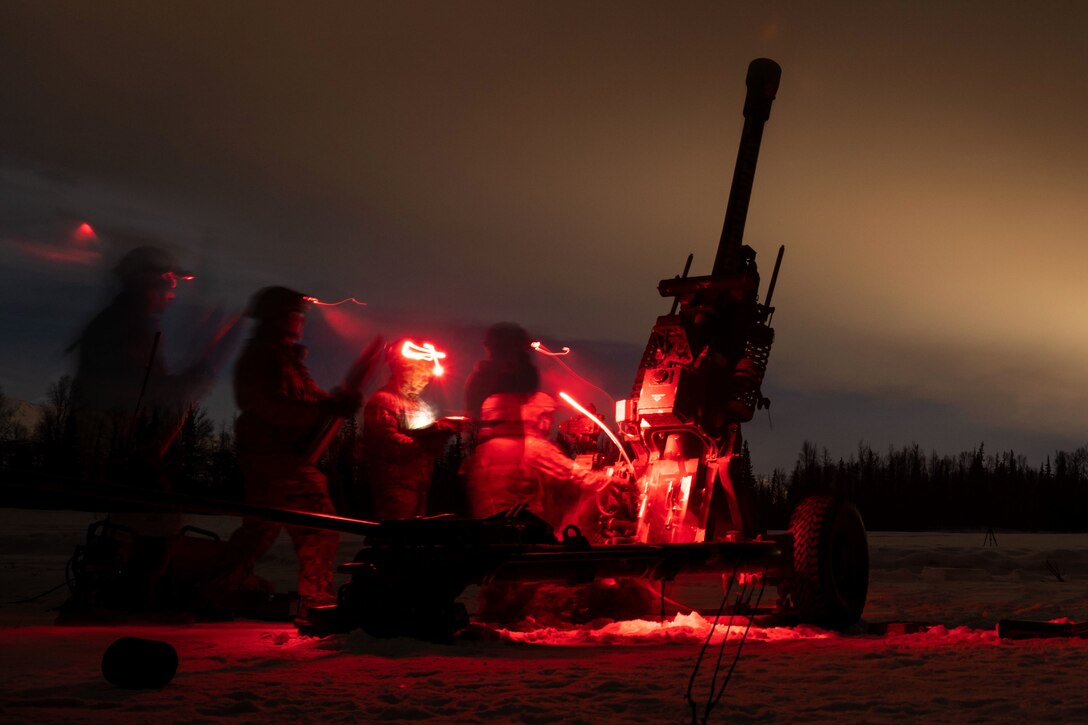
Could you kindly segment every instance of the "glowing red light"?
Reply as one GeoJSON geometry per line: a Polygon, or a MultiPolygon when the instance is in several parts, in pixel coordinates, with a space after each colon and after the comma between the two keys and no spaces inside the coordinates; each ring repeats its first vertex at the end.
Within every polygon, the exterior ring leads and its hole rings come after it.
{"type": "Polygon", "coordinates": [[[534,341],[530,343],[530,347],[534,350],[545,355],[555,357],[566,355],[570,352],[570,348],[568,346],[564,346],[560,351],[556,352],[550,350],[539,341],[534,341]]]}
{"type": "Polygon", "coordinates": [[[429,342],[424,342],[420,346],[409,340],[406,340],[402,346],[400,352],[403,357],[408,359],[428,361],[434,363],[433,372],[435,376],[442,376],[445,370],[439,361],[447,357],[446,353],[437,350],[433,344],[429,342]]]}
{"type": "Polygon", "coordinates": [[[350,302],[356,305],[365,306],[365,302],[360,301],[353,297],[348,297],[336,302],[324,302],[313,296],[305,296],[305,300],[319,306],[332,307],[338,306],[350,302]]]}
{"type": "Polygon", "coordinates": [[[532,349],[546,356],[553,358],[556,363],[577,379],[588,385],[603,394],[607,399],[612,400],[612,395],[579,374],[562,360],[558,358],[568,355],[572,351],[568,346],[564,346],[560,351],[556,352],[550,350],[539,341],[534,341],[529,344],[532,349]]]}
{"type": "Polygon", "coordinates": [[[185,274],[180,275],[172,271],[167,271],[161,275],[163,279],[169,282],[169,287],[172,288],[176,287],[178,281],[190,281],[195,279],[195,275],[185,274]]]}
{"type": "Polygon", "coordinates": [[[74,234],[77,241],[90,241],[95,240],[97,236],[92,226],[86,222],[82,222],[77,228],[74,234]]]}
{"type": "Polygon", "coordinates": [[[79,264],[88,265],[97,262],[100,258],[100,253],[90,248],[88,244],[78,241],[70,245],[56,245],[34,240],[12,240],[13,244],[22,251],[35,257],[52,262],[64,264],[79,264]]]}

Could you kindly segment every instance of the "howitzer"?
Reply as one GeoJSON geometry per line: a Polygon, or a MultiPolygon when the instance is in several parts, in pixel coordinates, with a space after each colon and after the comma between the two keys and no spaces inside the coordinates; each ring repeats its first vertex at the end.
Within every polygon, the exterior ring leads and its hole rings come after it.
{"type": "Polygon", "coordinates": [[[682,276],[660,282],[659,294],[675,299],[670,314],[658,318],[645,348],[630,397],[616,406],[624,442],[632,451],[639,496],[619,496],[590,540],[569,527],[558,540],[541,521],[518,510],[488,520],[488,537],[478,522],[452,523],[439,538],[427,533],[433,522],[405,522],[373,532],[353,563],[341,566],[353,579],[340,590],[340,603],[315,613],[319,632],[361,626],[376,635],[406,634],[441,639],[464,623],[464,608],[454,601],[467,584],[493,581],[546,579],[585,582],[606,577],[635,577],[666,581],[685,571],[719,571],[728,579],[744,575],[776,583],[779,597],[771,609],[826,626],[847,627],[861,618],[868,586],[868,553],[865,529],[855,508],[841,499],[816,495],[798,505],[786,534],[761,534],[730,464],[741,450],[740,426],[768,403],[760,389],[774,337],[771,301],[784,250],[780,248],[765,301],[758,301],[759,278],[755,251],[741,242],[764,127],[778,87],[780,67],[771,60],[757,59],[748,68],[743,130],[723,227],[711,275],[699,277],[682,276]]]}
{"type": "MultiPolygon", "coordinates": [[[[773,338],[771,300],[782,256],[781,248],[764,302],[758,300],[760,280],[753,250],[741,242],[763,130],[779,84],[780,70],[775,62],[760,58],[749,65],[742,137],[717,255],[710,275],[662,280],[659,294],[673,298],[672,311],[656,321],[638,368],[631,395],[617,407],[623,442],[632,452],[631,474],[638,494],[620,496],[599,531],[583,533],[569,526],[557,538],[549,525],[520,507],[481,521],[446,517],[375,523],[323,517],[295,512],[264,512],[273,520],[363,534],[366,543],[352,562],[340,566],[352,579],[340,588],[337,605],[310,609],[310,632],[320,634],[362,628],[375,635],[446,639],[466,623],[466,610],[457,600],[467,586],[505,580],[557,580],[576,583],[616,577],[636,577],[665,582],[686,571],[716,571],[732,582],[743,576],[776,585],[777,601],[767,609],[826,626],[847,628],[861,617],[868,588],[868,552],[865,529],[855,508],[839,498],[815,495],[801,502],[791,517],[789,531],[777,534],[762,533],[745,501],[745,488],[730,466],[741,449],[740,427],[766,402],[761,387],[773,338]]],[[[262,516],[260,511],[235,509],[239,515],[262,516]]]]}
{"type": "Polygon", "coordinates": [[[769,323],[774,310],[770,304],[785,248],[780,247],[765,302],[757,300],[760,280],[754,249],[741,243],[763,131],[779,85],[780,67],[769,59],[758,59],[749,65],[743,130],[721,235],[711,275],[689,278],[690,256],[683,276],[660,281],[659,294],[674,299],[671,313],[657,319],[642,357],[631,395],[623,407],[621,427],[643,472],[637,536],[644,543],[685,542],[722,540],[739,535],[751,537],[758,531],[743,484],[730,472],[730,462],[741,450],[740,424],[751,420],[756,410],[769,404],[760,390],[775,334],[769,323]]]}

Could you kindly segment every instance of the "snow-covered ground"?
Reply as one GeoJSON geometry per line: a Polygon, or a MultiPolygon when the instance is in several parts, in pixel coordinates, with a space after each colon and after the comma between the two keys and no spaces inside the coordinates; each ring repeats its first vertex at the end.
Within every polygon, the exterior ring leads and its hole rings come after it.
{"type": "MultiPolygon", "coordinates": [[[[325,639],[300,638],[289,624],[244,622],[164,626],[53,626],[54,609],[65,598],[64,588],[31,602],[17,603],[62,583],[65,563],[95,517],[87,513],[2,510],[0,522],[0,722],[339,722],[439,720],[448,722],[683,723],[692,719],[684,696],[709,623],[697,615],[680,615],[668,622],[620,622],[593,629],[507,633],[496,639],[434,645],[404,639],[376,640],[359,632],[325,639]],[[181,663],[173,682],[157,692],[114,688],[101,677],[101,656],[111,642],[124,635],[167,641],[177,649],[181,663]]],[[[1088,536],[997,532],[997,545],[985,545],[983,532],[914,534],[871,532],[872,580],[864,621],[875,632],[881,623],[916,622],[931,625],[920,632],[842,635],[811,628],[753,627],[711,723],[885,722],[1088,723],[1088,639],[1001,641],[994,630],[999,618],[1088,620],[1088,536]],[[1048,561],[1062,572],[1062,582],[1048,568],[1048,561]]],[[[282,590],[292,589],[295,561],[283,536],[259,570],[282,590]]],[[[670,592],[673,598],[702,605],[721,597],[717,579],[690,578],[670,592]]],[[[710,689],[717,637],[693,689],[701,709],[710,689]]],[[[238,522],[202,516],[196,524],[226,533],[238,522]]],[[[723,671],[728,668],[743,627],[736,626],[726,643],[723,671]]],[[[350,559],[359,540],[344,536],[340,558],[350,559]]]]}

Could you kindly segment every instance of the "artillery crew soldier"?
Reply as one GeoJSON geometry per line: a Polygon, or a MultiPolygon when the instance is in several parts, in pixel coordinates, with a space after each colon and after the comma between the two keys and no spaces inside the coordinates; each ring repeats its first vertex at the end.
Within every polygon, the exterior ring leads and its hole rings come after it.
{"type": "Polygon", "coordinates": [[[531,358],[531,341],[528,332],[518,324],[510,322],[499,322],[489,327],[484,335],[483,344],[487,353],[487,358],[478,362],[466,382],[465,389],[466,412],[473,421],[479,420],[484,401],[492,395],[502,393],[532,394],[540,389],[540,375],[531,358]]]}
{"type": "MultiPolygon", "coordinates": [[[[179,269],[178,259],[160,247],[140,246],[126,253],[114,270],[122,289],[112,302],[89,323],[69,350],[78,352],[77,367],[71,387],[82,472],[94,480],[123,474],[123,478],[158,479],[160,463],[191,405],[209,391],[215,374],[204,358],[186,370],[172,373],[166,369],[158,322],[176,296],[177,281],[193,277],[179,269]]],[[[146,479],[126,482],[148,485],[146,479]]]]}
{"type": "Polygon", "coordinates": [[[608,474],[577,467],[548,436],[553,425],[556,408],[554,399],[543,393],[524,394],[505,393],[491,396],[483,403],[480,425],[480,443],[467,463],[467,485],[472,518],[485,518],[523,503],[557,530],[578,516],[577,508],[586,498],[585,493],[612,480],[608,474]]]}
{"type": "MultiPolygon", "coordinates": [[[[334,515],[325,475],[306,460],[306,447],[320,423],[329,416],[353,416],[362,403],[359,394],[335,391],[328,395],[315,384],[304,362],[306,349],[300,342],[308,300],[300,293],[284,287],[268,287],[253,295],[248,313],[259,326],[244,348],[234,372],[234,394],[241,413],[236,426],[238,457],[244,478],[247,504],[334,515]]],[[[257,559],[271,547],[283,527],[288,532],[299,561],[299,623],[305,623],[308,608],[334,603],[333,564],[339,538],[338,533],[247,518],[230,539],[241,558],[241,574],[251,573],[257,559]]]]}
{"type": "MultiPolygon", "coordinates": [[[[113,300],[90,321],[67,352],[77,353],[77,363],[71,389],[72,411],[64,437],[74,445],[73,460],[64,460],[70,471],[80,473],[92,487],[121,484],[151,492],[164,492],[173,486],[164,459],[192,406],[209,390],[215,373],[207,356],[184,370],[170,372],[165,364],[159,322],[174,299],[178,281],[192,278],[169,251],[155,246],[139,246],[127,252],[113,270],[121,288],[113,300]]],[[[92,528],[80,558],[94,565],[76,568],[69,584],[73,594],[61,609],[60,620],[75,621],[100,616],[101,612],[148,611],[191,604],[174,595],[183,590],[183,578],[172,564],[172,557],[184,550],[183,517],[178,512],[112,511],[106,520],[92,528]],[[83,576],[96,566],[108,575],[83,576]]]]}
{"type": "Polygon", "coordinates": [[[371,492],[373,516],[379,520],[405,519],[425,514],[436,458],[456,428],[444,421],[436,421],[430,407],[419,397],[441,367],[431,354],[414,355],[413,350],[421,349],[409,340],[403,339],[387,347],[386,357],[390,370],[390,378],[367,402],[364,410],[363,441],[367,478],[371,492]]]}
{"type": "MultiPolygon", "coordinates": [[[[480,443],[466,464],[469,502],[472,518],[486,518],[522,504],[558,531],[568,524],[574,524],[589,533],[599,515],[595,495],[596,489],[612,481],[608,473],[581,468],[549,438],[556,409],[555,400],[545,393],[522,394],[504,393],[491,396],[483,403],[480,426],[480,443]]],[[[566,585],[497,581],[481,589],[478,615],[485,621],[509,623],[530,615],[540,621],[589,621],[597,612],[606,613],[605,602],[616,604],[616,599],[627,600],[622,611],[640,614],[651,610],[641,589],[621,580],[604,588],[593,585],[571,587],[566,585]]]]}

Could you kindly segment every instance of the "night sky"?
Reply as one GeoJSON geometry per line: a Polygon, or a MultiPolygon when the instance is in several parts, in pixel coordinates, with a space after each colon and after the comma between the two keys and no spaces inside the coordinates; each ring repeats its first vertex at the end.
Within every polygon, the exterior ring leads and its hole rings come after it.
{"type": "MultiPolygon", "coordinates": [[[[710,272],[742,125],[745,68],[754,57],[772,57],[784,72],[765,135],[745,234],[767,277],[779,244],[787,248],[775,298],[777,335],[765,388],[774,405],[747,427],[758,469],[790,465],[803,439],[848,456],[862,440],[880,449],[912,442],[949,454],[985,442],[989,451],[1013,448],[1033,461],[1088,442],[1088,142],[1088,4],[1082,2],[676,3],[615,2],[75,3],[2,1],[0,15],[0,380],[7,395],[34,400],[71,364],[62,351],[108,292],[106,271],[126,245],[149,239],[175,248],[197,273],[166,322],[182,329],[216,304],[235,311],[257,286],[282,282],[328,300],[353,295],[369,303],[314,325],[314,359],[335,335],[356,343],[376,331],[432,335],[463,358],[451,362],[463,377],[479,353],[479,329],[496,320],[517,320],[554,347],[571,345],[570,365],[618,397],[626,394],[653,319],[669,310],[655,288],[694,252],[693,275],[710,272]],[[84,220],[97,237],[79,234],[84,220]]],[[[332,384],[340,358],[326,352],[325,381],[332,384]]],[[[181,362],[188,347],[178,334],[169,350],[181,362]]],[[[221,385],[215,412],[229,416],[229,400],[221,385]]]]}

